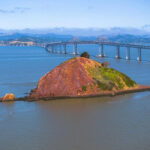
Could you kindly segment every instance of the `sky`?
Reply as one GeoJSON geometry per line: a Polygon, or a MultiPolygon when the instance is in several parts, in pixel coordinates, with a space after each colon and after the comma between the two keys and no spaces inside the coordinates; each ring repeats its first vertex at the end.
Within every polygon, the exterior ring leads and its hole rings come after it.
{"type": "Polygon", "coordinates": [[[41,28],[53,28],[57,27],[76,28],[99,28],[122,27],[134,27],[139,28],[145,25],[150,25],[150,0],[0,0],[0,28],[5,29],[19,29],[30,28],[34,29],[41,28]]]}

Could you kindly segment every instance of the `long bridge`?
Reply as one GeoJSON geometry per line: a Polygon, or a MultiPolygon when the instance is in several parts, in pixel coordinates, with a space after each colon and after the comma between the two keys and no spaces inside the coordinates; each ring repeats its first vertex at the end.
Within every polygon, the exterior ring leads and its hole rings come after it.
{"type": "Polygon", "coordinates": [[[120,48],[122,47],[126,47],[126,58],[124,59],[129,60],[130,60],[130,52],[131,48],[136,48],[137,50],[137,61],[141,61],[141,53],[142,49],[149,49],[150,51],[150,46],[139,45],[133,44],[122,43],[114,42],[98,41],[70,41],[66,42],[53,42],[46,45],[45,47],[48,52],[54,53],[58,52],[55,50],[59,48],[60,52],[64,54],[67,54],[67,45],[73,45],[73,53],[71,54],[77,55],[79,54],[78,49],[78,45],[84,45],[82,44],[87,45],[85,44],[91,45],[89,44],[97,45],[99,46],[98,50],[98,54],[97,57],[105,57],[104,52],[104,45],[113,46],[117,47],[116,48],[116,53],[115,57],[116,59],[120,59],[120,48]]]}

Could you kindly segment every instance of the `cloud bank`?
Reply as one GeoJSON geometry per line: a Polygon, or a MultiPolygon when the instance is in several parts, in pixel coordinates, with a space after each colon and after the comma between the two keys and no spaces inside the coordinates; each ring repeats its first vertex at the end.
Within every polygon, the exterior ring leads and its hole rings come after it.
{"type": "Polygon", "coordinates": [[[0,9],[0,13],[5,14],[9,14],[20,13],[24,13],[29,10],[30,10],[30,8],[22,7],[16,7],[10,10],[0,9]]]}

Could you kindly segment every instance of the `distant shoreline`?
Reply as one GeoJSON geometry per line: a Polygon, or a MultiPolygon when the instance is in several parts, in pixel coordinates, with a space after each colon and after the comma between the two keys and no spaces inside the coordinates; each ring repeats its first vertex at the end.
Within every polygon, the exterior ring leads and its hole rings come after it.
{"type": "Polygon", "coordinates": [[[87,98],[102,97],[113,97],[126,94],[135,93],[139,92],[150,91],[150,86],[138,85],[139,86],[135,88],[131,88],[126,90],[119,90],[115,92],[108,91],[104,93],[100,94],[91,95],[79,96],[64,96],[60,97],[62,96],[58,97],[57,96],[55,97],[47,97],[35,99],[31,99],[27,97],[23,97],[17,98],[15,100],[11,100],[7,101],[9,100],[2,101],[4,100],[0,100],[0,102],[8,102],[23,101],[28,102],[43,101],[57,100],[66,99],[81,98],[87,98]]]}
{"type": "Polygon", "coordinates": [[[39,47],[44,48],[44,46],[36,45],[1,45],[0,43],[0,47],[8,47],[6,46],[11,47],[39,47]]]}

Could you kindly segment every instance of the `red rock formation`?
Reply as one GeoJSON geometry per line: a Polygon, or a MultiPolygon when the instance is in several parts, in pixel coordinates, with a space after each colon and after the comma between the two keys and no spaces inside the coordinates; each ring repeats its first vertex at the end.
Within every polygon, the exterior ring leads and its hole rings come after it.
{"type": "Polygon", "coordinates": [[[39,81],[36,89],[33,90],[29,97],[36,98],[44,97],[63,96],[75,96],[80,95],[81,92],[82,94],[82,88],[80,88],[84,85],[90,84],[92,82],[92,78],[88,75],[81,63],[85,63],[85,61],[89,61],[88,59],[82,58],[75,58],[63,63],[55,68],[50,72],[43,76],[39,81]]]}
{"type": "Polygon", "coordinates": [[[50,97],[69,97],[80,96],[95,95],[104,94],[109,91],[109,93],[118,90],[118,85],[122,85],[122,89],[128,89],[128,88],[125,81],[126,79],[121,73],[117,73],[122,77],[117,76],[116,78],[116,72],[115,74],[114,70],[109,69],[107,73],[111,72],[111,74],[114,74],[115,80],[115,82],[117,78],[117,82],[119,79],[119,82],[113,83],[110,79],[106,80],[106,77],[101,76],[101,70],[105,70],[105,68],[99,63],[90,59],[89,59],[82,57],[75,57],[61,64],[45,75],[40,79],[38,83],[36,89],[32,90],[28,97],[29,98],[34,98],[34,99],[50,97]],[[103,87],[104,84],[104,89],[103,87]]]}
{"type": "Polygon", "coordinates": [[[15,99],[15,98],[14,94],[10,93],[6,94],[1,98],[0,99],[3,101],[14,101],[15,99]]]}

